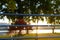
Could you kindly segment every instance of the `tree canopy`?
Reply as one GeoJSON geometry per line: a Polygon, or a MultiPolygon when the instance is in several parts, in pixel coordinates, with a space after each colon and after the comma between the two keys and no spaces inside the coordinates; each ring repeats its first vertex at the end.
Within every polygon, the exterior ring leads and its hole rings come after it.
{"type": "MultiPolygon", "coordinates": [[[[14,13],[25,14],[60,14],[60,0],[0,0],[0,12],[7,13],[12,13],[10,14],[14,13]]],[[[54,17],[50,16],[52,17],[46,17],[48,23],[54,23],[55,22],[59,24],[60,17],[54,17]]],[[[43,20],[44,20],[44,18],[40,16],[32,16],[31,20],[29,16],[25,16],[27,17],[22,17],[25,18],[25,19],[28,23],[30,20],[36,21],[34,20],[40,20],[38,19],[43,20]],[[27,19],[28,19],[28,20],[27,21],[27,19]]],[[[7,16],[8,19],[16,20],[14,19],[18,17],[15,16],[7,16]]],[[[1,17],[5,17],[1,15],[0,19],[1,17]]],[[[20,17],[21,17],[21,16],[20,15],[20,17]]]]}

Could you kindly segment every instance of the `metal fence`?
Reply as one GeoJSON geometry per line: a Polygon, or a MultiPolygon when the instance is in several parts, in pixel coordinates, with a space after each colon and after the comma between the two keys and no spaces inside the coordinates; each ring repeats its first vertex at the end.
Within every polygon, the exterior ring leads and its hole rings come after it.
{"type": "Polygon", "coordinates": [[[60,16],[60,14],[21,14],[23,13],[19,14],[15,14],[11,13],[13,14],[7,13],[0,13],[0,15],[4,15],[9,16],[9,15],[14,16],[60,16]]]}
{"type": "MultiPolygon", "coordinates": [[[[23,36],[17,37],[5,38],[0,38],[0,40],[19,40],[28,39],[26,40],[30,39],[33,39],[38,40],[38,38],[60,38],[60,36],[39,36],[35,35],[37,36],[23,36]]],[[[10,16],[8,15],[13,16],[46,16],[44,17],[49,16],[60,16],[60,14],[14,14],[4,13],[0,13],[0,15],[10,16]]],[[[41,26],[46,27],[47,26],[51,26],[43,29],[46,29],[48,28],[51,29],[55,26],[56,27],[57,26],[58,28],[55,29],[60,29],[59,26],[60,26],[60,25],[32,25],[28,25],[33,27],[35,26],[35,27],[39,26],[40,27],[41,26]]],[[[0,25],[0,27],[4,27],[5,26],[5,27],[12,26],[29,26],[27,25],[4,25],[0,25]]],[[[8,30],[6,29],[0,29],[1,30],[8,30]]]]}

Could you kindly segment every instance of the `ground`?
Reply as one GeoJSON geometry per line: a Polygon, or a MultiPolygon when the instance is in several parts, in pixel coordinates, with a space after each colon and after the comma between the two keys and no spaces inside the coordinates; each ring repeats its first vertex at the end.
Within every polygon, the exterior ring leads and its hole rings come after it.
{"type": "MultiPolygon", "coordinates": [[[[38,39],[34,38],[36,39],[32,38],[33,39],[29,38],[27,39],[21,39],[24,40],[60,40],[60,38],[40,38],[38,39]]],[[[38,34],[38,36],[60,36],[60,34],[59,33],[55,33],[55,34],[50,33],[48,34],[38,34]]],[[[22,36],[36,36],[36,34],[25,34],[22,36]]],[[[10,38],[10,36],[8,35],[3,35],[5,36],[0,36],[0,38],[10,38]]]]}

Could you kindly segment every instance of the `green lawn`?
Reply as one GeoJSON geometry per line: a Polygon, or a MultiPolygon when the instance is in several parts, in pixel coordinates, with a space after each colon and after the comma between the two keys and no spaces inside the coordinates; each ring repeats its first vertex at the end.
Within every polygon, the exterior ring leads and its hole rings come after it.
{"type": "MultiPolygon", "coordinates": [[[[60,38],[40,38],[38,39],[27,39],[28,40],[60,40],[60,38]]],[[[54,33],[56,34],[50,34],[52,33],[48,34],[38,34],[38,36],[60,36],[60,34],[54,33]]],[[[29,35],[24,35],[27,36],[36,36],[36,34],[27,34],[29,35]]],[[[25,40],[26,40],[26,39],[25,39],[25,40]]]]}
{"type": "MultiPolygon", "coordinates": [[[[31,38],[33,39],[30,38],[28,39],[22,39],[25,40],[60,40],[60,38],[43,38],[35,39],[31,38]]],[[[38,36],[60,36],[60,34],[57,33],[53,34],[49,33],[51,34],[38,34],[38,36]]],[[[10,36],[6,35],[2,36],[0,36],[0,38],[10,38],[10,36]]],[[[25,36],[36,36],[36,34],[24,34],[26,35],[22,35],[25,36]]]]}

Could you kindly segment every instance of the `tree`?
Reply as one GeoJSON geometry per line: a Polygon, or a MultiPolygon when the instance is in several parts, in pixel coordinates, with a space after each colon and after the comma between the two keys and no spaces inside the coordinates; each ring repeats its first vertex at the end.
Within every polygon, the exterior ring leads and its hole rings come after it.
{"type": "MultiPolygon", "coordinates": [[[[3,8],[1,9],[2,12],[4,12],[4,13],[15,13],[16,14],[16,13],[19,13],[19,14],[60,14],[60,11],[59,10],[60,10],[60,0],[0,0],[0,2],[1,4],[0,4],[2,8],[2,5],[4,5],[6,8],[3,8]]],[[[19,17],[26,18],[24,20],[26,20],[28,23],[30,20],[35,21],[37,19],[37,20],[43,20],[44,18],[40,16],[32,16],[32,19],[31,20],[29,16],[23,17],[22,16],[19,16],[19,17]],[[27,20],[27,19],[29,19],[27,20]]],[[[56,22],[56,20],[60,20],[58,17],[46,17],[47,18],[47,22],[50,23],[54,24],[54,22],[56,22]],[[54,18],[56,18],[55,21],[54,18]],[[51,20],[51,19],[53,19],[51,20]],[[58,19],[57,19],[58,18],[58,19]]],[[[8,19],[10,20],[11,19],[12,21],[15,21],[16,18],[19,18],[17,16],[7,16],[8,19]]],[[[1,15],[1,17],[5,17],[1,15]]],[[[59,23],[59,22],[58,22],[59,23]]]]}
{"type": "MultiPolygon", "coordinates": [[[[51,13],[54,14],[60,14],[59,9],[60,11],[59,4],[60,6],[59,2],[60,2],[59,0],[52,0],[51,5],[52,3],[52,7],[51,8],[53,12],[51,13]]],[[[54,24],[59,24],[60,17],[59,16],[57,17],[48,17],[47,22],[48,20],[48,23],[52,24],[56,25],[54,24]],[[58,21],[57,22],[57,20],[58,20],[58,21]]],[[[53,30],[52,33],[54,33],[55,25],[54,28],[51,30],[53,30]]]]}
{"type": "MultiPolygon", "coordinates": [[[[27,30],[27,34],[28,34],[28,30],[32,30],[32,27],[30,26],[21,26],[13,27],[15,26],[10,26],[9,31],[10,34],[13,30],[14,31],[19,30],[19,33],[17,34],[21,34],[22,29],[23,30],[27,30]],[[26,29],[24,29],[24,28],[25,28],[26,29]]],[[[18,18],[15,22],[14,24],[17,25],[27,25],[27,24],[24,20],[23,18],[18,18]]],[[[13,24],[12,23],[12,25],[13,25],[13,24]]]]}

